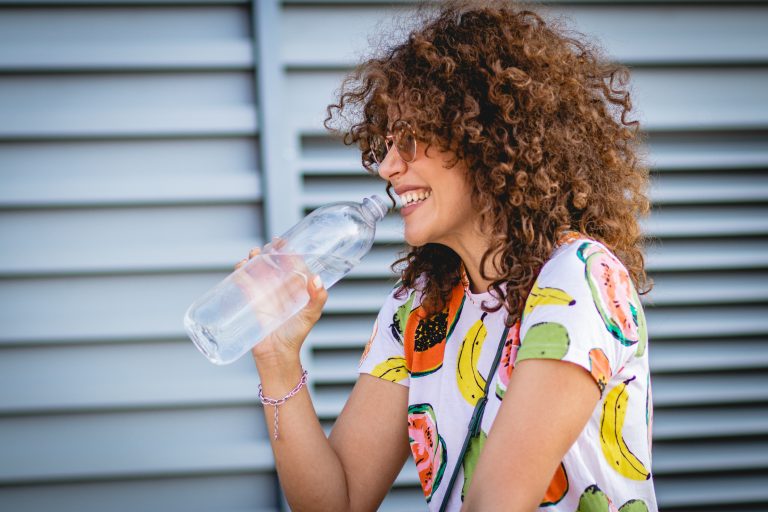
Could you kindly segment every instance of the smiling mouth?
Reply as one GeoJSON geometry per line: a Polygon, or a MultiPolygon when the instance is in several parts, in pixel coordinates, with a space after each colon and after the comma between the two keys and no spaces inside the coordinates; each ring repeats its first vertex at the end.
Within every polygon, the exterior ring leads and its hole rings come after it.
{"type": "Polygon", "coordinates": [[[414,190],[405,192],[399,196],[401,200],[402,206],[403,208],[409,206],[423,202],[425,200],[431,196],[431,189],[421,189],[419,190],[414,190]]]}

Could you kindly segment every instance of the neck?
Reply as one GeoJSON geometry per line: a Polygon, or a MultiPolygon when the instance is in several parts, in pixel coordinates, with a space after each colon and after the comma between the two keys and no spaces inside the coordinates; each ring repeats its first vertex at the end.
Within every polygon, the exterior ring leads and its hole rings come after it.
{"type": "Polygon", "coordinates": [[[480,233],[476,233],[475,236],[464,236],[450,243],[445,244],[453,250],[460,258],[463,263],[470,283],[469,286],[470,291],[474,293],[482,293],[487,292],[490,285],[494,280],[495,275],[493,262],[496,256],[489,258],[486,262],[485,269],[489,279],[482,277],[480,268],[482,257],[490,246],[490,241],[480,233]]]}

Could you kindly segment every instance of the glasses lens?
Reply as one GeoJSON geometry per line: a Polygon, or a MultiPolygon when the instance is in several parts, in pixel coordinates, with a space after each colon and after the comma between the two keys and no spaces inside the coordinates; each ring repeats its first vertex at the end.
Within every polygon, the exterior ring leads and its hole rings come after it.
{"type": "Polygon", "coordinates": [[[393,127],[393,133],[398,152],[402,159],[407,162],[411,162],[415,159],[416,153],[416,140],[414,132],[406,122],[402,121],[397,121],[393,127]]]}

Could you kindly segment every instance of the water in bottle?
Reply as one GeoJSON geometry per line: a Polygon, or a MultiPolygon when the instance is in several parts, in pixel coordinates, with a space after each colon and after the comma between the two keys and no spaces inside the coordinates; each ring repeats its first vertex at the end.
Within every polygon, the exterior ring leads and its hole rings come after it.
{"type": "Polygon", "coordinates": [[[370,196],[361,203],[347,202],[335,203],[317,209],[279,238],[279,244],[270,247],[238,269],[192,304],[185,315],[184,323],[187,333],[201,352],[211,361],[217,364],[231,363],[244,354],[308,303],[307,284],[313,275],[319,275],[325,287],[329,288],[348,273],[372,247],[377,222],[384,218],[388,208],[380,196],[370,196]]]}

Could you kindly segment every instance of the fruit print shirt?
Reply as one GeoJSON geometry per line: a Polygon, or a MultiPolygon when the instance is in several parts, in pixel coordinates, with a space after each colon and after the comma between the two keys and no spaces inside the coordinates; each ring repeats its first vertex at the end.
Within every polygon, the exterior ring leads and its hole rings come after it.
{"type": "MultiPolygon", "coordinates": [[[[657,510],[651,469],[652,396],[648,362],[647,331],[642,307],[626,269],[604,245],[572,234],[554,253],[542,269],[526,301],[521,321],[508,331],[497,371],[491,377],[488,400],[478,436],[473,438],[464,457],[447,509],[459,511],[480,453],[502,401],[516,362],[527,359],[558,359],[576,364],[588,371],[601,391],[601,398],[585,428],[564,457],[539,505],[539,511],[605,511],[636,512],[657,510]]],[[[486,314],[479,304],[495,300],[490,293],[472,294],[457,286],[445,311],[423,319],[419,292],[410,290],[400,299],[392,292],[381,309],[360,363],[359,371],[409,387],[408,428],[410,445],[429,510],[438,510],[459,454],[475,404],[483,393],[504,327],[505,310],[486,314]]]]}

